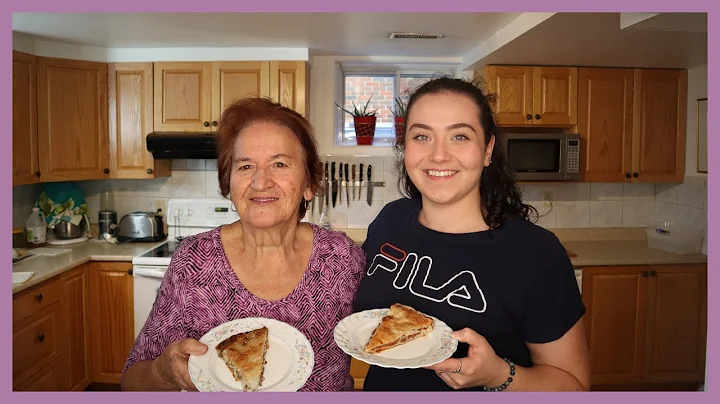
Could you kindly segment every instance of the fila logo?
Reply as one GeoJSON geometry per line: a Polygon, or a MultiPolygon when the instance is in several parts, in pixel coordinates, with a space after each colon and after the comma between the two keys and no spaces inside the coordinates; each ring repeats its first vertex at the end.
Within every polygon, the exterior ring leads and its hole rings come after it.
{"type": "Polygon", "coordinates": [[[379,269],[396,274],[393,285],[396,289],[401,290],[407,288],[414,295],[438,303],[446,301],[450,306],[478,313],[484,313],[488,304],[473,272],[466,270],[461,271],[441,285],[437,286],[428,284],[432,266],[432,258],[427,256],[419,257],[414,253],[408,253],[386,242],[380,248],[380,253],[375,255],[366,275],[371,276],[379,269]]]}

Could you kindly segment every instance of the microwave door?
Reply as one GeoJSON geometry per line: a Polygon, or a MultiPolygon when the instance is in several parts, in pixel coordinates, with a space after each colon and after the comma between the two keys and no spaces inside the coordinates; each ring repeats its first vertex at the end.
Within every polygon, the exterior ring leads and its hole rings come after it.
{"type": "Polygon", "coordinates": [[[565,141],[557,136],[545,138],[540,137],[528,136],[521,137],[508,137],[505,141],[506,154],[509,162],[515,172],[516,180],[521,181],[552,181],[565,180],[565,173],[563,169],[566,164],[565,141]]]}

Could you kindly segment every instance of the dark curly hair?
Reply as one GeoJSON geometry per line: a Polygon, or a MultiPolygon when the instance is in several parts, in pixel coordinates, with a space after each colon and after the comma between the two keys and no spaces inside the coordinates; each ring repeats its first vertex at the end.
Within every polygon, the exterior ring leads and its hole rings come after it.
{"type": "MultiPolygon", "coordinates": [[[[480,78],[469,81],[457,78],[442,77],[434,78],[417,88],[411,95],[406,108],[405,118],[406,122],[416,102],[424,96],[433,94],[448,93],[466,96],[477,105],[479,112],[479,118],[485,137],[485,145],[489,140],[491,135],[495,135],[495,143],[491,158],[492,163],[483,169],[480,181],[480,193],[483,216],[486,223],[490,228],[500,228],[510,217],[519,217],[525,220],[536,221],[538,216],[537,210],[530,205],[523,203],[521,192],[515,181],[514,171],[507,161],[500,137],[501,137],[491,105],[495,103],[497,97],[493,94],[487,94],[482,91],[480,78]]],[[[404,164],[405,133],[397,135],[394,149],[398,156],[398,169],[400,173],[398,187],[400,192],[413,199],[421,199],[421,193],[410,179],[404,164]]]]}

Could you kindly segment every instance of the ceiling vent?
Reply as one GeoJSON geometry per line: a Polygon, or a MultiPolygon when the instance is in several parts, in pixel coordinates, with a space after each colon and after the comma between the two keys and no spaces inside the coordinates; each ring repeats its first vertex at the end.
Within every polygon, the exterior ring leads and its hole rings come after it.
{"type": "Polygon", "coordinates": [[[404,32],[394,32],[389,35],[389,39],[439,39],[444,38],[444,35],[438,34],[433,34],[421,33],[423,34],[404,32]]]}

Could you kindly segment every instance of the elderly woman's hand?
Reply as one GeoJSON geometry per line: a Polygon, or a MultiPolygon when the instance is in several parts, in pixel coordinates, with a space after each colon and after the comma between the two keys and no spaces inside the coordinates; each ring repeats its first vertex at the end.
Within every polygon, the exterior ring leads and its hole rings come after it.
{"type": "Polygon", "coordinates": [[[198,390],[190,378],[188,368],[188,359],[190,355],[202,355],[207,351],[208,346],[192,338],[186,339],[177,341],[170,343],[159,357],[154,360],[152,365],[154,374],[168,385],[173,386],[181,390],[192,391],[198,390]]]}
{"type": "Polygon", "coordinates": [[[453,332],[451,336],[458,341],[469,344],[468,356],[464,358],[450,358],[427,368],[435,371],[445,382],[449,386],[454,389],[459,389],[482,386],[490,388],[500,385],[507,381],[509,374],[509,366],[502,358],[498,357],[493,349],[485,338],[469,328],[453,332]]]}

